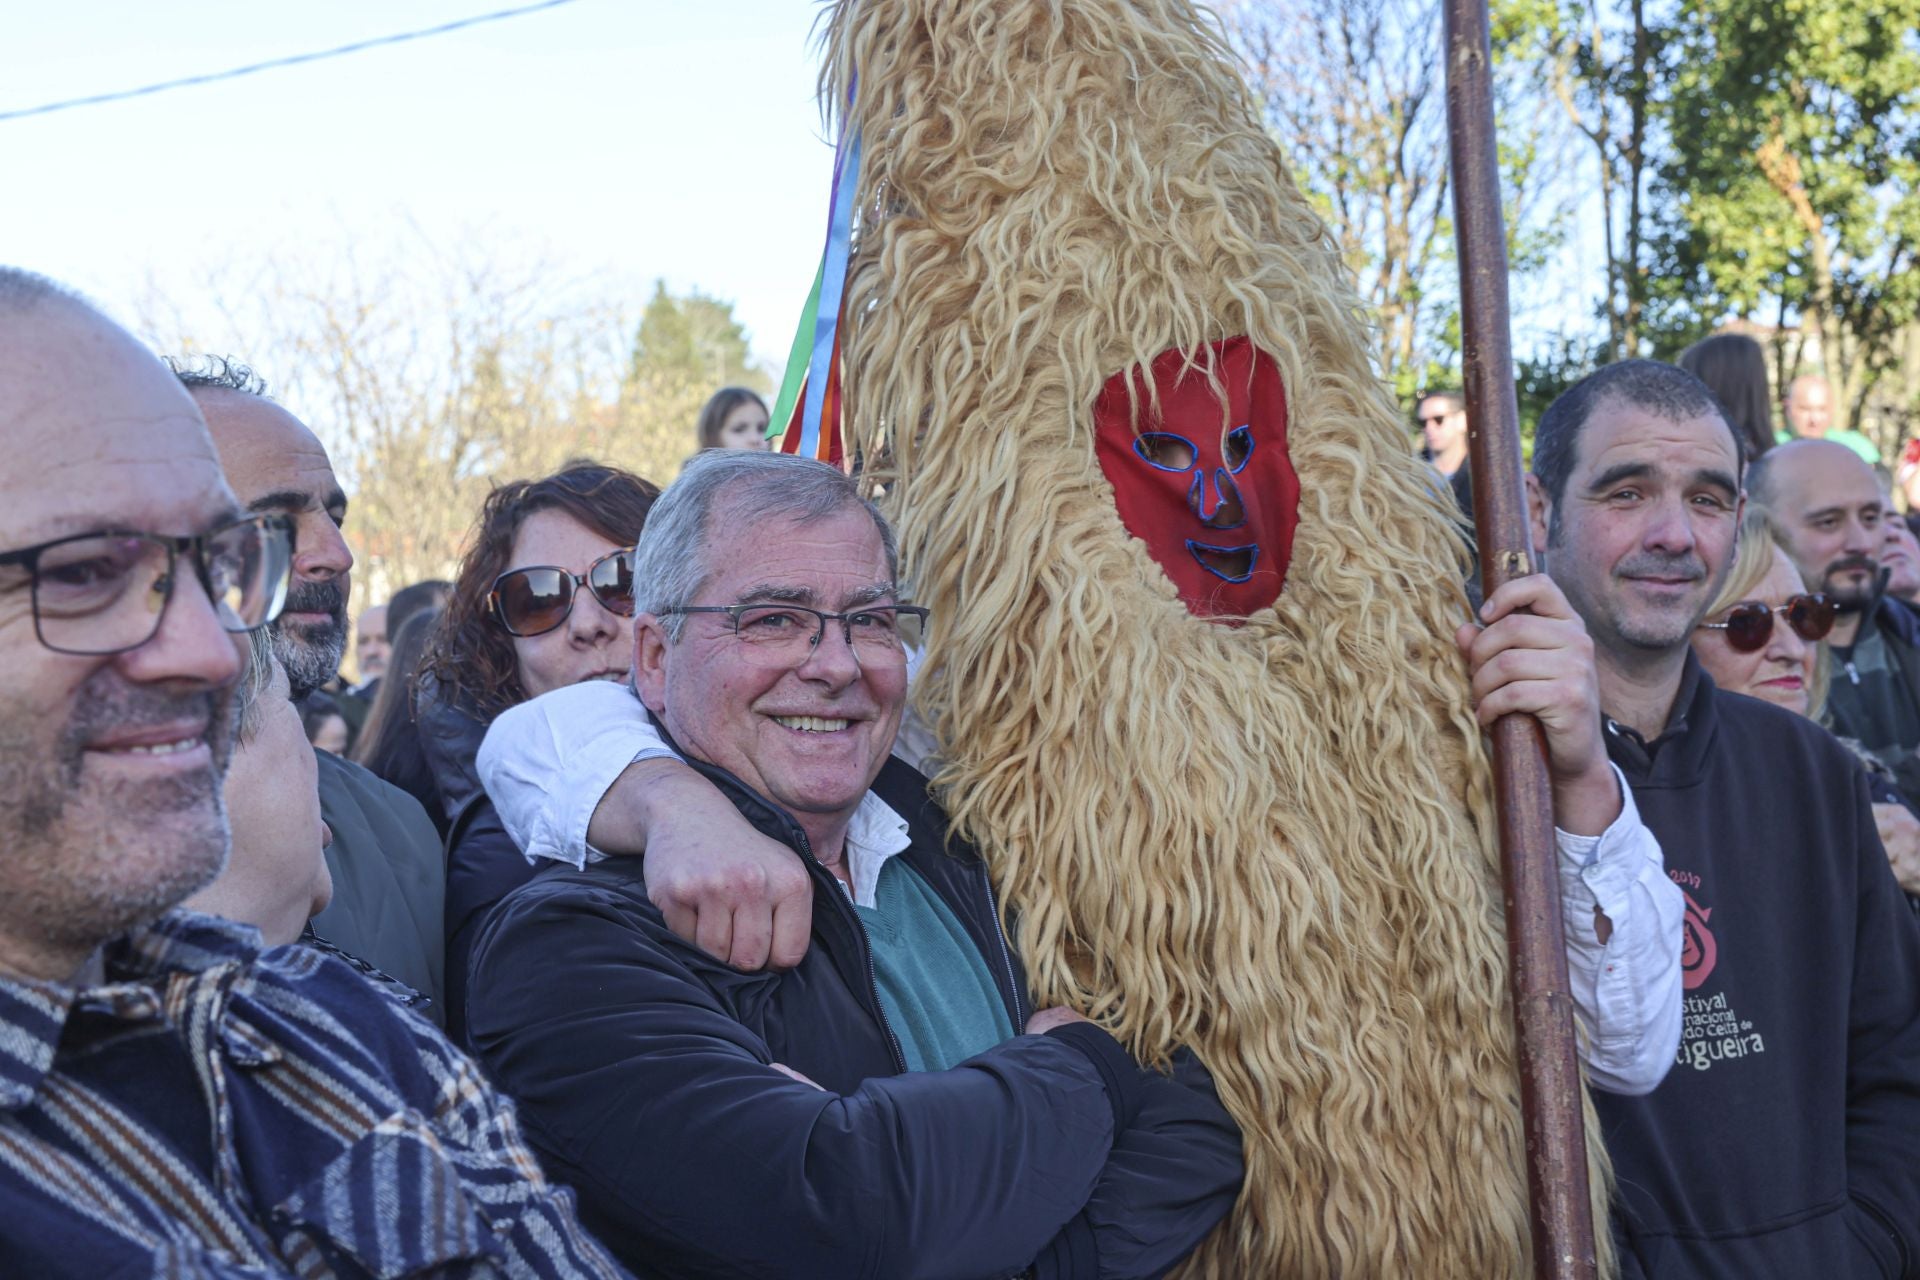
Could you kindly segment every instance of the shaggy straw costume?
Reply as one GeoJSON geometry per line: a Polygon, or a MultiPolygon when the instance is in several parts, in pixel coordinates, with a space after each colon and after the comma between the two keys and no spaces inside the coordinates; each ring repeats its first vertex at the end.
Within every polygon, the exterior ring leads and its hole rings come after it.
{"type": "MultiPolygon", "coordinates": [[[[1407,447],[1395,408],[1368,362],[1357,301],[1318,220],[1285,172],[1217,35],[1185,0],[844,0],[831,18],[825,93],[849,110],[866,148],[843,329],[847,446],[884,463],[909,578],[935,618],[916,694],[945,754],[937,781],[960,827],[987,852],[1013,904],[1038,1003],[1086,1010],[1149,1061],[1184,1043],[1197,1047],[1246,1133],[1248,1181],[1239,1206],[1185,1272],[1218,1277],[1478,1277],[1530,1275],[1526,1186],[1488,765],[1451,635],[1463,616],[1462,547],[1407,447]],[[1291,407],[1291,455],[1303,488],[1285,592],[1241,627],[1199,621],[1119,516],[1091,445],[1091,408],[1109,376],[1162,353],[1244,334],[1277,362],[1291,407]]],[[[1596,1157],[1595,1214],[1604,1223],[1606,1176],[1596,1157]]]]}

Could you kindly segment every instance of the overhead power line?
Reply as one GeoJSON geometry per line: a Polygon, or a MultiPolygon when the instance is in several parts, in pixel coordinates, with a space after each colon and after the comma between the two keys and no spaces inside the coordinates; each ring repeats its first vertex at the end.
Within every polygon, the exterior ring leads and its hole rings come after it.
{"type": "Polygon", "coordinates": [[[460,19],[432,27],[363,40],[332,48],[272,59],[227,70],[166,81],[131,89],[54,102],[29,108],[0,111],[0,122],[51,113],[74,108],[127,100],[181,88],[220,82],[279,68],[321,61],[370,49],[428,38],[487,23],[563,6],[576,0],[541,0],[534,3],[460,19]]]}

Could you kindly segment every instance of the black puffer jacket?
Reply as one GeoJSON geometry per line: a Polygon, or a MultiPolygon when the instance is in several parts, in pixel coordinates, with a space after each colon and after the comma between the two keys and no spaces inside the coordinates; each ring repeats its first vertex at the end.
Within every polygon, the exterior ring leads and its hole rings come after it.
{"type": "MultiPolygon", "coordinates": [[[[555,1176],[579,1191],[583,1218],[629,1266],[668,1276],[991,1280],[1032,1265],[1039,1276],[1157,1276],[1190,1251],[1229,1209],[1243,1175],[1239,1137],[1199,1063],[1182,1053],[1173,1080],[1140,1070],[1112,1038],[1088,1023],[1013,1038],[946,1072],[907,1073],[878,1003],[868,946],[856,913],[792,819],[720,771],[702,768],[758,829],[790,846],[815,876],[812,946],[790,973],[738,973],[673,935],[648,897],[639,859],[547,870],[494,907],[480,926],[466,995],[468,1036],[499,1085],[518,1099],[527,1132],[555,1176]],[[823,1085],[815,1090],[770,1070],[776,1061],[823,1085]]],[[[901,855],[954,912],[998,979],[1013,1025],[1027,1020],[1023,970],[1001,932],[984,863],[950,836],[918,773],[890,759],[873,789],[908,821],[911,847],[901,855]]]]}

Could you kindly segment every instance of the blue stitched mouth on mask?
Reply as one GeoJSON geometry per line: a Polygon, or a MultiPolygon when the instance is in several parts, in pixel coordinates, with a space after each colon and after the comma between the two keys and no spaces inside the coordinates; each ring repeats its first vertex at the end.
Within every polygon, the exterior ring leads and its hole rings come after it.
{"type": "Polygon", "coordinates": [[[1242,583],[1251,578],[1258,560],[1259,548],[1253,545],[1229,547],[1206,544],[1190,539],[1185,544],[1198,564],[1209,573],[1227,582],[1242,583]]]}

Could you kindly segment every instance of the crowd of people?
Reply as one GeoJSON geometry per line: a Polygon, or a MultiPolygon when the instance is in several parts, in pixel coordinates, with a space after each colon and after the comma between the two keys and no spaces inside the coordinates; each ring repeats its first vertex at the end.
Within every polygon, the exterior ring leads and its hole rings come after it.
{"type": "MultiPolygon", "coordinates": [[[[892,529],[861,483],[835,467],[770,451],[765,401],[728,387],[699,416],[696,455],[668,487],[593,459],[496,487],[450,580],[412,584],[354,619],[358,682],[342,684],[355,570],[346,494],[317,435],[234,360],[161,361],[70,290],[28,272],[0,268],[0,427],[11,458],[0,492],[0,1207],[0,1275],[1157,1277],[1181,1262],[1231,1209],[1245,1173],[1241,1133],[1195,1053],[1141,1063],[1086,1010],[1032,1007],[1008,901],[929,788],[935,739],[906,703],[925,611],[908,602],[892,529]]],[[[1617,1179],[1611,1224],[1625,1267],[1649,1276],[1920,1275],[1920,551],[1868,444],[1832,426],[1823,383],[1795,379],[1777,436],[1746,351],[1715,338],[1669,365],[1636,359],[1605,367],[1565,392],[1540,419],[1527,490],[1541,572],[1503,585],[1454,635],[1481,721],[1534,714],[1548,746],[1569,975],[1585,1070],[1617,1179]]],[[[1416,409],[1436,471],[1469,495],[1465,401],[1436,391],[1416,409]]]]}

